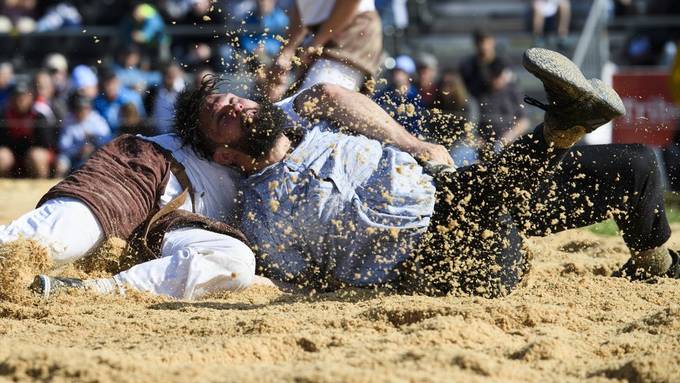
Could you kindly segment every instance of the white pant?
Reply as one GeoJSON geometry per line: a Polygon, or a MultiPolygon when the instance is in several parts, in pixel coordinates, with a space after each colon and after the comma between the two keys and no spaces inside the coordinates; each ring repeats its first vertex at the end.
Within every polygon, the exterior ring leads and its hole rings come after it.
{"type": "Polygon", "coordinates": [[[338,61],[322,58],[315,61],[306,74],[303,82],[299,90],[307,89],[316,84],[321,83],[329,83],[339,85],[353,91],[358,91],[362,85],[364,80],[364,74],[360,71],[354,68],[344,64],[338,61]]]}
{"type": "MultiPolygon", "coordinates": [[[[186,299],[195,299],[213,291],[234,290],[243,289],[252,283],[255,271],[255,262],[254,255],[247,245],[232,237],[200,229],[184,228],[165,233],[161,249],[161,258],[149,261],[135,266],[115,276],[116,280],[139,290],[186,299]]],[[[36,240],[48,249],[52,261],[58,264],[73,262],[85,256],[103,240],[103,233],[99,224],[89,208],[77,199],[69,198],[58,198],[48,201],[38,208],[24,215],[11,223],[6,227],[0,225],[0,244],[21,238],[28,238],[36,240]]]]}

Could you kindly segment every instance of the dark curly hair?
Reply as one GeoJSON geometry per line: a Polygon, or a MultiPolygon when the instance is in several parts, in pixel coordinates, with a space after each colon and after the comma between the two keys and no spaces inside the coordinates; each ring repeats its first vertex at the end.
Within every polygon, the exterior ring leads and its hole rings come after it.
{"type": "MultiPolygon", "coordinates": [[[[200,86],[184,90],[179,94],[175,103],[175,110],[173,123],[175,131],[185,145],[189,145],[198,155],[206,159],[211,159],[216,147],[204,134],[200,126],[199,113],[207,97],[217,92],[218,87],[224,82],[216,75],[206,75],[202,80],[200,86]]],[[[282,110],[264,98],[258,97],[259,109],[253,118],[243,117],[242,126],[246,133],[245,141],[240,149],[256,158],[264,155],[272,148],[277,138],[284,133],[287,123],[287,116],[282,110]]]]}
{"type": "Polygon", "coordinates": [[[207,97],[215,93],[221,82],[218,76],[209,74],[203,77],[200,84],[192,88],[186,88],[180,92],[175,102],[173,125],[176,134],[181,138],[184,145],[188,145],[200,156],[210,160],[215,148],[207,139],[200,128],[199,114],[207,97]]]}

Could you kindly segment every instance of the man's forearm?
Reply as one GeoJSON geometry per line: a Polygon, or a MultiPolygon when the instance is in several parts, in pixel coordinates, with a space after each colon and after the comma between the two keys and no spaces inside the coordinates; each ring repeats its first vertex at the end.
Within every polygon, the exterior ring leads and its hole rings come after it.
{"type": "Polygon", "coordinates": [[[282,50],[282,53],[294,54],[295,49],[302,43],[307,32],[307,28],[303,26],[300,14],[295,3],[291,8],[289,13],[290,21],[288,29],[286,35],[286,41],[282,50]]]}
{"type": "Polygon", "coordinates": [[[301,116],[310,119],[324,119],[333,122],[340,128],[352,131],[394,146],[409,153],[416,153],[423,142],[411,134],[378,105],[365,95],[345,89],[336,85],[319,84],[299,94],[295,101],[295,108],[301,116]]]}

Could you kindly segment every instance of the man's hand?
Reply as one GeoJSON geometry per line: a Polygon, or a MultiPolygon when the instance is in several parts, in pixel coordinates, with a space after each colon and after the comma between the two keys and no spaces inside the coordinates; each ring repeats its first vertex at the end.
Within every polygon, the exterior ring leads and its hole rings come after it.
{"type": "Polygon", "coordinates": [[[323,51],[323,46],[318,46],[312,45],[305,48],[302,53],[300,59],[302,66],[307,67],[315,60],[322,55],[323,51]]]}
{"type": "Polygon", "coordinates": [[[410,152],[411,154],[419,160],[428,162],[436,164],[441,164],[451,166],[455,165],[454,164],[453,160],[448,151],[444,146],[421,141],[420,145],[410,152]]]}

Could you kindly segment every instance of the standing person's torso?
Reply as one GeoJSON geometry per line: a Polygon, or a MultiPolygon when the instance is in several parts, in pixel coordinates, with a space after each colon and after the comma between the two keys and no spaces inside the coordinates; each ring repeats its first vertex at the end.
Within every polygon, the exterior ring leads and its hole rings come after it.
{"type": "Polygon", "coordinates": [[[35,126],[38,116],[33,109],[25,113],[21,113],[11,106],[6,109],[4,116],[7,132],[8,142],[4,144],[10,145],[14,149],[21,151],[36,142],[35,131],[35,126]]]}
{"type": "Polygon", "coordinates": [[[482,95],[489,91],[491,81],[488,66],[490,64],[481,62],[479,58],[474,54],[463,61],[460,67],[461,76],[469,93],[478,101],[482,95]]]}
{"type": "MultiPolygon", "coordinates": [[[[335,4],[335,0],[296,0],[296,4],[300,13],[301,18],[303,25],[307,26],[320,24],[326,20],[327,20],[332,11],[335,4]]],[[[375,7],[374,0],[361,0],[357,13],[361,13],[371,11],[375,11],[375,7]]]]}

